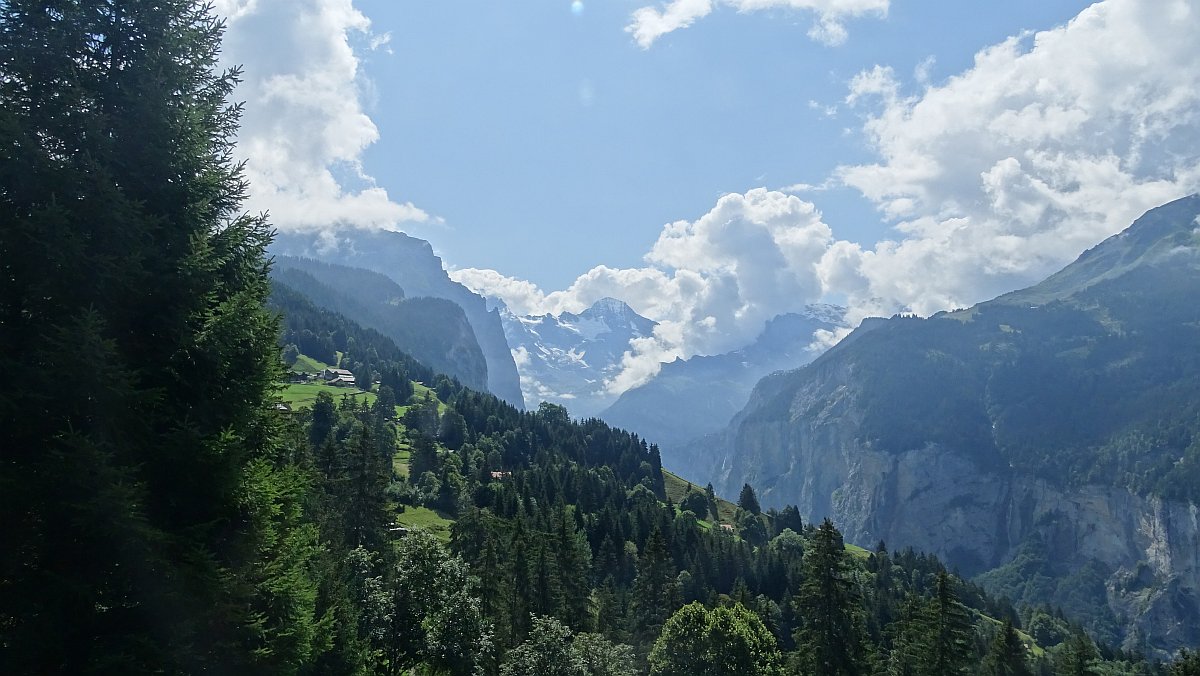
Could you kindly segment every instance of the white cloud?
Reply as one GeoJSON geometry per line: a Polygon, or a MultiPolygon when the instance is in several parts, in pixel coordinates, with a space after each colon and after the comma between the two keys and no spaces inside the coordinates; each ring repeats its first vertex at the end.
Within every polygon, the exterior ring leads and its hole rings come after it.
{"type": "Polygon", "coordinates": [[[378,139],[378,130],[363,106],[365,84],[360,69],[363,52],[387,48],[388,35],[372,33],[370,21],[347,0],[220,0],[215,9],[228,20],[222,62],[243,65],[243,80],[233,97],[246,103],[238,143],[238,155],[250,158],[246,169],[251,188],[247,209],[270,211],[272,224],[281,229],[320,228],[335,224],[393,228],[401,222],[429,222],[430,216],[412,204],[396,201],[365,172],[360,159],[364,150],[378,139]]]}
{"type": "MultiPolygon", "coordinates": [[[[564,291],[546,293],[493,273],[475,273],[469,285],[485,293],[510,294],[538,312],[578,311],[605,294],[624,299],[639,312],[661,322],[653,337],[632,344],[622,374],[608,384],[616,392],[637,384],[656,373],[658,363],[679,356],[720,352],[750,341],[766,319],[826,295],[849,299],[849,323],[908,310],[923,315],[970,304],[1038,281],[1155,206],[1200,189],[1200,12],[1184,0],[1105,0],[1086,9],[1065,26],[1012,38],[977,53],[973,67],[934,86],[928,75],[933,62],[924,62],[913,74],[921,93],[909,95],[891,67],[877,66],[851,79],[846,104],[866,111],[862,132],[879,157],[877,163],[839,167],[831,181],[859,189],[892,222],[896,237],[868,246],[834,239],[813,204],[788,194],[760,189],[724,197],[701,219],[667,224],[646,258],[647,267],[634,269],[594,268],[564,291]]],[[[815,348],[834,344],[846,332],[835,331],[816,336],[815,348]]],[[[797,184],[784,191],[815,191],[829,186],[797,184]]],[[[666,21],[648,39],[674,29],[666,21]]]]}
{"type": "Polygon", "coordinates": [[[905,96],[892,69],[879,66],[852,79],[847,104],[871,107],[863,131],[880,157],[878,163],[839,167],[836,177],[869,197],[894,224],[900,237],[868,249],[844,242],[831,249],[819,266],[827,288],[849,294],[858,315],[907,309],[923,314],[966,305],[1033,282],[1069,262],[1082,251],[1123,228],[1147,209],[1200,188],[1200,40],[1200,10],[1185,0],[1109,0],[1088,7],[1064,27],[1015,37],[978,52],[972,68],[934,87],[918,72],[921,95],[905,96]]]}
{"type": "Polygon", "coordinates": [[[633,341],[622,362],[622,372],[605,385],[615,394],[643,382],[658,371],[660,363],[697,354],[715,354],[744,346],[760,333],[767,320],[781,313],[799,310],[822,296],[823,288],[817,265],[832,242],[831,232],[813,205],[791,195],[759,188],[744,193],[724,195],[710,211],[698,219],[667,224],[646,257],[647,267],[622,269],[599,266],[582,275],[566,290],[544,293],[534,285],[487,270],[458,270],[450,273],[458,281],[483,294],[501,298],[518,314],[578,312],[607,295],[625,300],[635,311],[659,322],[652,337],[633,341]]]}
{"type": "Polygon", "coordinates": [[[808,33],[809,38],[828,45],[837,45],[846,41],[848,35],[843,20],[867,15],[886,16],[891,0],[671,0],[659,7],[647,6],[635,10],[626,29],[642,49],[648,49],[657,39],[666,34],[687,27],[710,14],[717,4],[730,6],[741,12],[747,12],[774,9],[804,10],[814,13],[814,22],[808,33]]]}

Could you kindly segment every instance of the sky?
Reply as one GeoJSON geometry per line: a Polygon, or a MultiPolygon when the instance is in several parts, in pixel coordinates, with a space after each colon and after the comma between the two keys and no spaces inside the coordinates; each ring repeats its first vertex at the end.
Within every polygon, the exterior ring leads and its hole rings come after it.
{"type": "MultiPolygon", "coordinates": [[[[1035,282],[1130,223],[1146,209],[1200,189],[1200,4],[1193,0],[946,2],[908,0],[525,0],[514,2],[377,0],[218,0],[228,23],[224,59],[245,69],[237,96],[246,102],[238,153],[249,160],[250,209],[267,210],[278,229],[388,228],[430,240],[456,279],[524,314],[581,310],[602,296],[618,297],[660,324],[654,336],[632,345],[614,392],[646,380],[663,360],[732,350],[751,341],[770,317],[821,301],[846,305],[848,323],[905,310],[923,315],[967,305],[1035,282]]],[[[841,338],[840,332],[816,337],[822,346],[841,338]]]]}

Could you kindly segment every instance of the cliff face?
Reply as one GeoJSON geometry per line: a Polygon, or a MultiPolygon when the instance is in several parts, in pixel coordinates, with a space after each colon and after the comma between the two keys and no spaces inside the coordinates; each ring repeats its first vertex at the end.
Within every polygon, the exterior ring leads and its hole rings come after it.
{"type": "Polygon", "coordinates": [[[310,233],[280,233],[271,246],[272,253],[304,257],[361,268],[385,275],[401,286],[407,297],[427,297],[445,299],[458,305],[465,314],[486,363],[486,389],[517,408],[524,408],[518,373],[506,339],[498,310],[489,310],[485,299],[449,278],[439,257],[435,255],[430,243],[398,232],[357,230],[345,230],[330,238],[310,233]]]}
{"type": "Polygon", "coordinates": [[[452,376],[468,387],[482,390],[487,388],[487,368],[483,353],[462,309],[450,300],[426,297],[406,298],[404,291],[389,278],[381,274],[361,269],[277,255],[271,272],[273,282],[286,284],[320,307],[337,312],[365,326],[379,331],[393,340],[397,346],[436,372],[452,376]]]}
{"type": "Polygon", "coordinates": [[[723,431],[706,439],[681,460],[697,482],[712,480],[720,493],[733,496],[746,481],[756,487],[764,507],[796,504],[807,519],[834,518],[851,542],[928,550],[996,592],[1028,604],[1061,606],[1102,638],[1132,648],[1167,651],[1200,645],[1200,314],[1200,197],[1193,196],[1155,209],[1042,284],[965,310],[924,319],[898,318],[868,322],[808,367],[760,380],[746,406],[723,431]]]}
{"type": "Polygon", "coordinates": [[[771,420],[746,414],[769,408],[770,386],[758,389],[746,410],[734,422],[726,439],[709,439],[709,444],[737,450],[714,457],[708,472],[720,493],[733,496],[745,481],[759,487],[759,498],[764,507],[794,504],[809,521],[831,516],[848,540],[868,547],[881,540],[893,547],[908,547],[933,553],[994,591],[1036,605],[1061,606],[1107,641],[1163,653],[1200,645],[1200,510],[1191,502],[1138,495],[1127,489],[1093,483],[1065,488],[1051,480],[972,460],[970,451],[933,444],[899,453],[879,451],[859,437],[853,387],[836,380],[817,391],[798,393],[784,418],[771,420]],[[1041,548],[1041,560],[1030,563],[1021,558],[1034,544],[1041,548]]]}
{"type": "Polygon", "coordinates": [[[868,546],[878,542],[932,552],[994,590],[1026,597],[1030,603],[1062,606],[1072,615],[1090,617],[1092,630],[1129,648],[1149,647],[1162,652],[1200,645],[1200,511],[1194,503],[1137,495],[1126,489],[1101,485],[1083,485],[1065,489],[1039,477],[981,466],[960,450],[932,445],[898,454],[879,452],[855,438],[854,425],[839,416],[852,402],[830,405],[822,422],[812,425],[762,421],[741,423],[733,443],[739,454],[725,457],[717,469],[718,491],[732,496],[745,480],[763,487],[758,496],[765,507],[795,504],[810,521],[829,516],[841,527],[847,540],[868,546]],[[1034,542],[1046,549],[1035,570],[1006,570],[1034,542]],[[1096,570],[1100,585],[1062,584],[1078,571],[1096,570]],[[1028,588],[1039,573],[1055,581],[1044,589],[1028,588]],[[746,465],[751,457],[756,464],[752,473],[746,465]],[[1090,595],[1081,602],[1071,597],[1077,594],[1090,595]]]}

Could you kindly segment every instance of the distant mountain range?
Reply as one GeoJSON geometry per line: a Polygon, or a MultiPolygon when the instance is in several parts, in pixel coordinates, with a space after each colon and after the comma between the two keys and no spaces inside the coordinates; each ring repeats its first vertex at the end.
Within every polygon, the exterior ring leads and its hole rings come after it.
{"type": "Polygon", "coordinates": [[[517,363],[526,405],[532,408],[542,401],[563,405],[576,417],[593,417],[617,398],[607,390],[607,381],[619,373],[623,354],[630,349],[630,340],[651,336],[656,323],[637,314],[623,301],[604,297],[579,314],[565,312],[559,315],[517,316],[506,308],[501,309],[504,332],[517,363]]]}
{"type": "Polygon", "coordinates": [[[713,481],[720,493],[733,496],[746,481],[757,487],[763,507],[797,503],[805,519],[835,518],[851,542],[909,546],[933,552],[994,591],[1024,603],[1061,606],[1101,637],[1135,649],[1171,650],[1200,642],[1200,306],[1200,195],[1156,208],[1040,284],[969,308],[924,319],[908,317],[869,321],[807,367],[767,377],[756,386],[748,404],[724,430],[663,460],[698,482],[713,481]]]}
{"type": "Polygon", "coordinates": [[[452,302],[462,309],[485,361],[487,390],[513,405],[523,409],[524,403],[517,369],[505,337],[499,311],[488,309],[485,299],[449,278],[439,257],[435,255],[429,242],[398,232],[346,229],[331,235],[319,233],[279,233],[271,246],[270,253],[312,259],[365,269],[385,275],[401,287],[408,298],[425,297],[444,299],[452,302]]]}
{"type": "Polygon", "coordinates": [[[680,457],[679,448],[700,437],[723,428],[746,403],[753,387],[765,375],[780,370],[797,368],[815,359],[822,350],[814,347],[814,334],[819,330],[831,330],[841,327],[845,309],[829,305],[810,305],[804,312],[780,315],[769,322],[754,343],[744,348],[720,355],[694,357],[665,364],[657,375],[645,384],[627,391],[598,415],[612,425],[635,431],[660,445],[664,458],[680,457]]]}

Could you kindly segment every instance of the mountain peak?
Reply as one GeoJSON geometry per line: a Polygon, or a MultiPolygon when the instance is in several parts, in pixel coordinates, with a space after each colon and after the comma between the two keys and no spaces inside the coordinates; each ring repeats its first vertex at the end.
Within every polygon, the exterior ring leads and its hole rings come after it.
{"type": "Polygon", "coordinates": [[[1149,210],[1123,231],[1108,238],[1082,254],[1072,263],[1035,286],[1002,296],[994,301],[1007,304],[1038,304],[1067,298],[1100,282],[1119,277],[1139,267],[1157,263],[1182,251],[1200,252],[1200,194],[1193,194],[1149,210]]]}
{"type": "Polygon", "coordinates": [[[621,300],[610,297],[604,297],[594,302],[587,310],[580,314],[588,313],[612,316],[625,316],[631,314],[636,314],[628,304],[621,300]]]}

